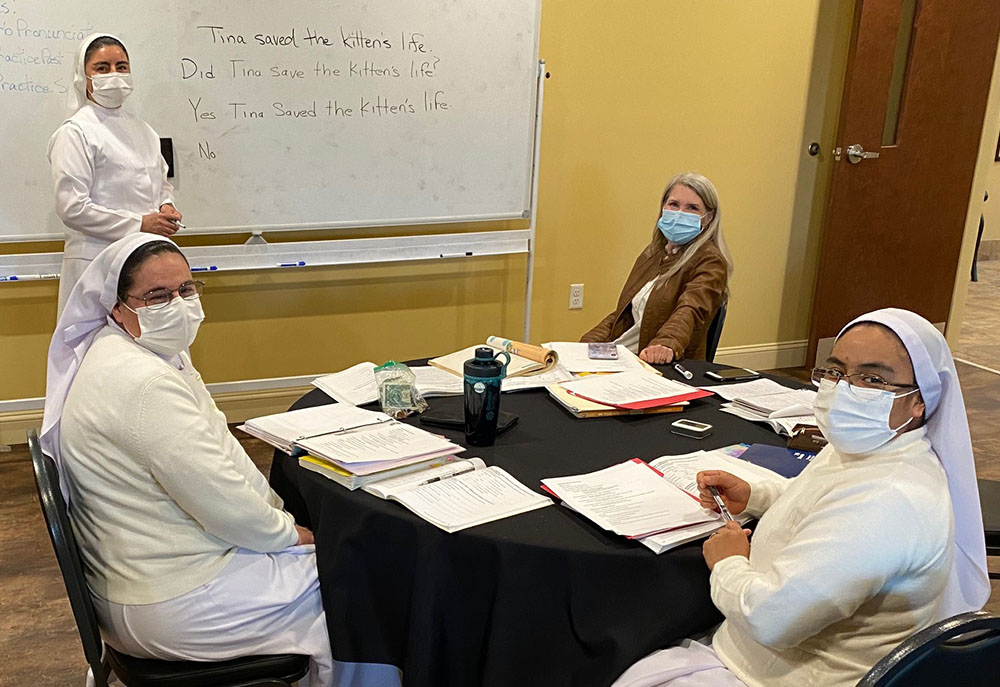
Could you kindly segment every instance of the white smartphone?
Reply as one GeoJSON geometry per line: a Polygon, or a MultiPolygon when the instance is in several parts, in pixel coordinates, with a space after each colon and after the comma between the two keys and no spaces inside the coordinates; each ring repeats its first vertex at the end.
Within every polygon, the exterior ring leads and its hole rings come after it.
{"type": "Polygon", "coordinates": [[[680,419],[671,423],[671,432],[680,435],[698,439],[704,438],[712,434],[712,425],[687,419],[680,419]]]}

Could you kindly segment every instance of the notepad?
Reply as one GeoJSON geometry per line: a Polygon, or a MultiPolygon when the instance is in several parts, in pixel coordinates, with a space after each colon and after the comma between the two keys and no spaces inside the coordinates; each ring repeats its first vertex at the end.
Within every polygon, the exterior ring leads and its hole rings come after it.
{"type": "MultiPolygon", "coordinates": [[[[364,405],[378,400],[378,388],[374,373],[375,364],[371,362],[363,362],[342,371],[316,378],[312,384],[334,399],[341,403],[356,405],[364,405]]],[[[459,395],[463,394],[462,379],[436,367],[424,366],[410,366],[409,368],[414,374],[416,387],[424,397],[459,395]]]]}

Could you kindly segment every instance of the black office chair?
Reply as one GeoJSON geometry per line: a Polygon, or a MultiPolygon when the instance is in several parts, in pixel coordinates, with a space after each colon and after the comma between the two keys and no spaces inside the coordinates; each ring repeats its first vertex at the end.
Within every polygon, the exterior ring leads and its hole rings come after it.
{"type": "Polygon", "coordinates": [[[128,687],[245,687],[269,685],[287,687],[304,677],[308,670],[309,657],[298,655],[277,655],[244,657],[220,662],[170,661],[137,658],[120,653],[102,642],[92,601],[83,574],[82,562],[71,527],[65,502],[61,492],[54,460],[43,454],[35,430],[28,430],[28,442],[41,506],[83,646],[85,657],[93,673],[96,687],[107,687],[111,672],[128,687]]]}
{"type": "Polygon", "coordinates": [[[726,317],[727,308],[728,302],[724,301],[717,312],[709,326],[707,331],[706,342],[706,360],[713,363],[718,346],[726,317]]]}
{"type": "MultiPolygon", "coordinates": [[[[1000,556],[1000,481],[980,479],[977,480],[983,517],[987,556],[1000,556]]],[[[988,574],[991,579],[1000,579],[1000,573],[992,573],[988,574]]]]}
{"type": "Polygon", "coordinates": [[[857,687],[939,687],[944,684],[950,687],[979,687],[994,683],[1000,673],[1000,618],[984,611],[976,611],[957,615],[939,622],[909,637],[875,665],[859,683],[857,687]]]}

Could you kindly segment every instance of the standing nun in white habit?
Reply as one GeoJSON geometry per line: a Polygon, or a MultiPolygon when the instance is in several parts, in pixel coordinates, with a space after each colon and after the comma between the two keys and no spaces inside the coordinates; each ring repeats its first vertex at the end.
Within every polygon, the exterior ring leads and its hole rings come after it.
{"type": "Polygon", "coordinates": [[[147,123],[126,111],[122,106],[133,89],[129,56],[122,42],[111,35],[98,33],[84,38],[78,49],[74,67],[73,86],[68,95],[70,116],[55,132],[48,142],[48,155],[54,187],[56,213],[65,226],[64,254],[60,277],[58,312],[62,312],[70,292],[89,262],[111,243],[129,234],[140,232],[169,236],[176,232],[182,216],[173,206],[173,189],[167,178],[167,166],[160,152],[159,137],[147,123]]]}
{"type": "Polygon", "coordinates": [[[392,666],[334,663],[320,592],[312,532],[298,525],[230,432],[187,352],[204,317],[201,302],[202,283],[193,280],[186,260],[172,241],[141,232],[116,241],[91,262],[70,295],[49,349],[42,447],[56,462],[104,640],[121,652],[138,657],[211,661],[255,654],[297,653],[311,655],[310,686],[375,684],[398,684],[398,671],[392,666]]]}
{"type": "Polygon", "coordinates": [[[907,310],[882,309],[857,318],[841,331],[829,358],[812,373],[819,388],[815,404],[816,419],[829,443],[799,476],[782,485],[771,482],[750,484],[722,471],[704,471],[697,476],[704,506],[715,508],[708,486],[716,486],[733,514],[745,512],[761,518],[751,541],[738,523],[731,523],[707,540],[702,551],[710,570],[711,598],[726,619],[708,640],[688,640],[645,657],[622,674],[613,687],[707,687],[711,686],[790,687],[813,685],[853,687],[877,662],[911,634],[945,617],[982,608],[990,593],[980,506],[969,430],[956,369],[945,339],[927,320],[907,310]]]}

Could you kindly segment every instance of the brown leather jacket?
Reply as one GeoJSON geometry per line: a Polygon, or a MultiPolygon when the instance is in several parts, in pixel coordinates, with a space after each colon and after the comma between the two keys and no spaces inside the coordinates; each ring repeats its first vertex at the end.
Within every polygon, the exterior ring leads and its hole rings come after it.
{"type": "MultiPolygon", "coordinates": [[[[728,272],[725,259],[714,242],[710,241],[701,246],[682,269],[667,280],[658,282],[651,291],[644,311],[640,329],[638,352],[651,345],[662,345],[673,349],[675,359],[705,359],[707,329],[723,301],[726,290],[728,272]]],[[[616,309],[582,337],[581,342],[612,342],[635,324],[631,309],[631,301],[641,288],[653,278],[666,272],[683,256],[683,251],[675,255],[667,254],[664,239],[655,237],[638,257],[621,292],[616,309]]]]}

